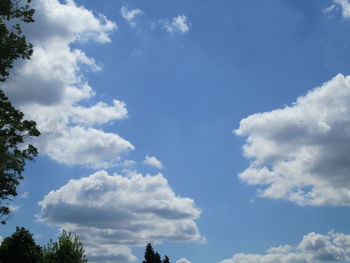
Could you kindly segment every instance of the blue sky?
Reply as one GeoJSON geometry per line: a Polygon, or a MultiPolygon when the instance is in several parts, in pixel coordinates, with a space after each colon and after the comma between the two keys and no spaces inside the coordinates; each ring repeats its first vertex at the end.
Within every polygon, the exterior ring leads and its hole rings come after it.
{"type": "Polygon", "coordinates": [[[36,120],[43,136],[34,141],[41,153],[36,161],[27,164],[25,178],[13,203],[13,216],[0,231],[2,237],[9,236],[18,224],[30,229],[39,244],[45,244],[63,228],[78,234],[86,246],[90,262],[141,262],[146,242],[151,242],[162,255],[167,254],[173,263],[220,262],[229,263],[350,262],[349,208],[350,202],[349,160],[348,153],[350,138],[350,86],[348,53],[350,49],[350,3],[345,0],[273,0],[201,1],[186,0],[172,1],[157,0],[141,1],[79,1],[35,0],[32,5],[36,10],[36,22],[25,27],[25,32],[34,46],[32,60],[16,62],[16,72],[3,86],[11,101],[25,112],[28,118],[36,120]]]}

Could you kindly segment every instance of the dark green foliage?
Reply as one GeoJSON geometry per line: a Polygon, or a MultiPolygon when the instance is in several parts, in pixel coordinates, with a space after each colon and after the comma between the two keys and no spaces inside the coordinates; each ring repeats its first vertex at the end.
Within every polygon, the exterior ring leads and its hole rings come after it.
{"type": "Polygon", "coordinates": [[[146,247],[146,250],[145,251],[143,263],[154,263],[155,253],[151,244],[152,243],[148,243],[146,247]]]}
{"type": "Polygon", "coordinates": [[[143,263],[170,263],[169,259],[166,255],[162,261],[159,253],[154,251],[152,246],[151,243],[148,243],[145,251],[143,263]]]}
{"type": "Polygon", "coordinates": [[[72,235],[71,233],[64,230],[58,241],[54,243],[51,239],[49,244],[45,247],[43,251],[44,257],[44,263],[86,263],[87,261],[84,248],[77,235],[72,235]]]}
{"type": "Polygon", "coordinates": [[[17,59],[21,58],[25,59],[29,59],[33,51],[31,43],[27,43],[25,36],[22,34],[21,23],[29,23],[34,21],[33,19],[34,9],[30,8],[29,4],[32,0],[1,0],[0,3],[0,81],[5,81],[9,75],[9,71],[13,68],[13,62],[17,59]]]}
{"type": "Polygon", "coordinates": [[[170,263],[170,262],[169,258],[165,255],[163,261],[161,262],[166,263],[170,263]]]}
{"type": "MultiPolygon", "coordinates": [[[[11,200],[11,196],[17,196],[16,188],[19,184],[19,180],[23,179],[22,174],[25,164],[25,160],[31,160],[38,154],[37,150],[34,146],[30,145],[23,149],[24,138],[35,136],[41,135],[36,128],[36,123],[32,121],[23,120],[24,114],[12,106],[2,90],[0,90],[0,222],[4,224],[10,213],[8,204],[11,200]]],[[[18,58],[29,59],[32,52],[32,45],[26,42],[26,38],[22,34],[21,23],[29,23],[34,21],[33,18],[34,10],[30,8],[29,4],[32,0],[0,0],[0,82],[4,82],[9,75],[9,71],[13,68],[13,62],[18,58]]]]}
{"type": "Polygon", "coordinates": [[[36,244],[33,238],[31,233],[29,231],[22,227],[21,228],[17,227],[15,232],[9,237],[5,238],[1,244],[0,249],[0,263],[41,263],[42,258],[42,254],[41,247],[36,244]]]}
{"type": "Polygon", "coordinates": [[[4,223],[10,212],[8,207],[8,203],[11,199],[11,196],[16,196],[17,194],[16,188],[19,184],[19,180],[23,179],[22,173],[24,170],[25,160],[32,160],[38,153],[37,149],[31,145],[23,148],[24,139],[34,136],[39,136],[40,132],[37,130],[35,121],[23,120],[24,114],[20,111],[14,108],[0,89],[0,218],[2,219],[1,223],[4,223]]]}
{"type": "Polygon", "coordinates": [[[161,257],[159,253],[157,251],[154,256],[154,263],[161,263],[161,257]]]}

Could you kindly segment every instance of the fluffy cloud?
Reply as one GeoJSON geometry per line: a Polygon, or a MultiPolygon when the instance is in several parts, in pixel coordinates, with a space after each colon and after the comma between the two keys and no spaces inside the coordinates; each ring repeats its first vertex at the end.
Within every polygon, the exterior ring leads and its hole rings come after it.
{"type": "Polygon", "coordinates": [[[87,245],[84,244],[85,251],[88,256],[89,262],[94,262],[99,263],[97,262],[106,263],[116,263],[116,262],[120,263],[135,262],[137,259],[131,252],[129,248],[125,246],[107,245],[100,244],[99,246],[89,245],[85,246],[87,245]]]}
{"type": "Polygon", "coordinates": [[[150,156],[146,155],[144,162],[146,165],[154,167],[159,169],[163,169],[164,167],[164,166],[160,160],[159,160],[154,156],[150,156]]]}
{"type": "Polygon", "coordinates": [[[265,254],[247,254],[241,253],[235,254],[232,258],[221,261],[221,263],[304,263],[327,262],[348,262],[350,258],[350,235],[339,233],[330,232],[326,235],[311,233],[305,235],[297,247],[287,246],[283,246],[270,248],[265,254]]]}
{"type": "Polygon", "coordinates": [[[301,205],[350,205],[350,158],[348,153],[350,146],[350,78],[340,74],[320,87],[311,91],[303,97],[299,97],[295,103],[291,106],[269,112],[255,114],[241,120],[239,128],[234,131],[237,135],[248,137],[246,143],[243,148],[244,154],[247,158],[253,159],[249,167],[239,175],[240,179],[250,184],[263,186],[259,193],[263,197],[278,199],[286,199],[301,205]]]}
{"type": "Polygon", "coordinates": [[[187,33],[190,29],[190,25],[185,15],[178,15],[178,16],[173,18],[172,20],[164,19],[160,20],[160,24],[164,27],[167,32],[172,33],[178,32],[181,33],[187,33]]]}
{"type": "Polygon", "coordinates": [[[143,246],[148,242],[155,243],[165,241],[201,241],[201,236],[194,220],[200,216],[200,209],[196,208],[193,200],[189,198],[178,197],[169,186],[167,180],[160,174],[154,176],[131,173],[127,176],[108,175],[104,170],[78,180],[70,180],[66,185],[55,191],[48,193],[39,204],[42,210],[38,216],[39,220],[62,227],[78,234],[91,251],[95,251],[93,255],[98,255],[97,251],[105,250],[110,252],[102,254],[113,256],[114,247],[124,252],[122,255],[127,255],[125,246],[143,246]]]}
{"type": "Polygon", "coordinates": [[[135,19],[135,17],[143,13],[142,10],[138,9],[134,9],[130,10],[126,7],[124,5],[122,8],[121,6],[121,11],[122,17],[128,21],[132,26],[136,26],[136,24],[133,20],[135,19]]]}
{"type": "Polygon", "coordinates": [[[133,145],[116,134],[103,132],[103,131],[92,128],[85,128],[77,126],[76,127],[68,128],[62,131],[53,132],[48,136],[43,135],[45,140],[41,141],[38,145],[42,151],[50,156],[55,161],[69,165],[77,164],[90,166],[93,168],[107,168],[112,166],[120,158],[119,156],[128,149],[134,149],[133,145]],[[47,141],[51,141],[48,145],[47,141]]]}
{"type": "Polygon", "coordinates": [[[182,258],[178,260],[177,259],[176,263],[191,263],[188,259],[184,258],[182,258]]]}
{"type": "Polygon", "coordinates": [[[112,121],[127,118],[127,110],[125,104],[121,101],[114,99],[112,106],[101,101],[89,106],[79,105],[84,100],[84,105],[89,105],[89,100],[96,94],[85,80],[81,70],[88,69],[95,71],[102,69],[93,59],[87,56],[82,50],[72,47],[72,44],[79,42],[94,41],[101,43],[111,42],[110,33],[116,28],[116,24],[110,21],[102,15],[98,16],[81,6],[77,6],[73,0],[62,3],[56,0],[39,0],[33,2],[33,6],[36,10],[35,23],[26,26],[25,30],[30,42],[34,43],[34,53],[29,61],[19,61],[16,66],[16,74],[5,83],[5,90],[12,101],[26,113],[26,117],[38,121],[38,127],[42,134],[35,142],[38,146],[41,153],[49,156],[56,161],[70,165],[79,164],[97,168],[113,166],[119,159],[122,154],[134,149],[132,144],[116,134],[106,133],[95,127],[112,121]]]}
{"type": "Polygon", "coordinates": [[[335,4],[330,7],[326,9],[326,12],[332,11],[336,6],[339,6],[341,8],[342,12],[343,19],[344,18],[350,18],[350,2],[349,4],[348,0],[333,0],[334,3],[335,4]]]}

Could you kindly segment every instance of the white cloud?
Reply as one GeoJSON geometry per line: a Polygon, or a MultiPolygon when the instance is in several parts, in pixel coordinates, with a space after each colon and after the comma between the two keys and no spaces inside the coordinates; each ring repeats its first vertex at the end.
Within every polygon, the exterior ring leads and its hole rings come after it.
{"type": "MultiPolygon", "coordinates": [[[[194,220],[200,216],[201,210],[195,207],[193,199],[176,196],[165,178],[160,174],[154,176],[131,173],[127,176],[108,175],[104,170],[78,180],[71,180],[58,190],[49,192],[39,204],[42,208],[38,220],[67,229],[78,234],[84,243],[94,251],[106,250],[113,251],[112,247],[129,246],[144,246],[147,242],[158,243],[164,241],[201,241],[201,236],[194,220]]],[[[129,256],[130,262],[133,258],[129,256]]]]}
{"type": "Polygon", "coordinates": [[[134,9],[130,10],[126,7],[125,6],[121,7],[121,11],[122,17],[128,21],[132,26],[136,26],[136,24],[133,20],[135,19],[135,17],[141,14],[143,14],[142,10],[138,9],[134,9]]]}
{"type": "Polygon", "coordinates": [[[285,254],[291,252],[293,249],[293,247],[288,245],[283,245],[276,247],[272,247],[266,251],[269,253],[276,254],[276,253],[278,254],[280,253],[285,254]]]}
{"type": "Polygon", "coordinates": [[[25,191],[27,192],[23,192],[19,197],[23,199],[28,199],[29,197],[29,192],[25,191]]]}
{"type": "Polygon", "coordinates": [[[114,263],[119,262],[117,263],[135,262],[137,259],[131,252],[129,248],[125,246],[100,244],[99,246],[90,245],[86,246],[84,245],[85,251],[88,256],[89,262],[94,262],[99,263],[97,262],[110,263],[114,263]]]}
{"type": "Polygon", "coordinates": [[[178,15],[178,16],[173,18],[172,20],[164,19],[163,19],[159,21],[162,26],[164,27],[167,32],[172,33],[178,32],[181,33],[187,33],[190,29],[190,24],[188,21],[186,16],[184,15],[178,15]]]}
{"type": "Polygon", "coordinates": [[[115,165],[122,154],[134,149],[132,144],[116,134],[107,133],[96,127],[109,122],[126,118],[128,113],[125,104],[121,101],[114,99],[112,106],[100,101],[90,106],[82,106],[81,102],[85,99],[85,105],[89,105],[89,100],[96,94],[85,80],[82,71],[86,67],[94,71],[102,69],[93,58],[88,57],[81,49],[71,47],[75,43],[85,41],[96,41],[102,43],[111,42],[110,33],[116,28],[116,24],[110,21],[102,15],[98,16],[81,6],[77,6],[74,1],[70,0],[63,4],[56,0],[39,0],[33,2],[33,6],[36,10],[35,23],[26,26],[25,33],[34,45],[34,52],[30,60],[18,62],[15,69],[16,73],[4,84],[7,93],[12,101],[26,113],[26,117],[37,121],[38,127],[42,134],[34,143],[38,146],[41,154],[46,154],[56,161],[70,165],[79,164],[97,168],[115,165]]]}
{"type": "Polygon", "coordinates": [[[55,161],[69,165],[75,165],[75,164],[91,166],[93,168],[107,168],[113,166],[120,158],[121,154],[129,150],[133,150],[134,148],[132,144],[116,134],[103,132],[103,131],[92,128],[84,128],[79,126],[75,126],[64,130],[50,133],[51,136],[46,136],[43,144],[38,143],[42,152],[47,154],[55,161]],[[46,141],[50,141],[50,144],[47,144],[46,141]]]}
{"type": "Polygon", "coordinates": [[[91,125],[96,124],[102,124],[107,123],[113,120],[124,119],[127,115],[127,110],[124,103],[117,100],[113,100],[113,106],[109,106],[103,102],[99,102],[95,105],[91,107],[87,107],[77,106],[73,108],[71,113],[73,120],[73,122],[91,125]]]}
{"type": "Polygon", "coordinates": [[[189,260],[185,258],[182,258],[178,260],[177,259],[176,263],[191,263],[191,261],[189,261],[189,260]]]}
{"type": "Polygon", "coordinates": [[[276,248],[271,248],[267,250],[267,253],[263,254],[254,254],[236,253],[232,258],[221,261],[220,263],[304,263],[327,262],[348,262],[350,258],[349,250],[350,246],[350,235],[339,233],[330,232],[325,235],[314,233],[313,232],[304,236],[301,242],[296,247],[288,246],[280,246],[276,248]]]}
{"type": "Polygon", "coordinates": [[[342,17],[345,18],[350,18],[350,2],[349,4],[348,0],[333,0],[333,1],[335,5],[333,5],[331,6],[324,11],[328,12],[333,11],[335,9],[336,5],[340,7],[342,11],[342,17]]]}
{"type": "Polygon", "coordinates": [[[333,5],[330,6],[323,9],[323,12],[327,14],[333,12],[337,7],[337,6],[333,4],[333,5]]]}
{"type": "Polygon", "coordinates": [[[159,169],[163,169],[164,167],[164,166],[160,160],[159,160],[154,156],[150,156],[146,155],[144,162],[146,165],[154,167],[159,169]]]}
{"type": "Polygon", "coordinates": [[[9,205],[9,210],[10,208],[11,213],[17,212],[22,208],[18,205],[9,205]]]}
{"type": "Polygon", "coordinates": [[[248,137],[243,149],[245,157],[253,159],[250,166],[238,176],[248,184],[265,186],[260,190],[260,196],[275,199],[286,199],[301,205],[350,205],[350,158],[348,153],[350,146],[350,78],[339,74],[335,78],[301,97],[291,106],[269,112],[254,114],[242,120],[238,129],[234,131],[237,135],[248,137]]]}

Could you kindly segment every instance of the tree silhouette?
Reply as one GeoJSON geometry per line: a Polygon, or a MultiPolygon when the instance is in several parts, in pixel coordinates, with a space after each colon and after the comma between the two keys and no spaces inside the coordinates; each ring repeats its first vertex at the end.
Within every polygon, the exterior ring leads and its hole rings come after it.
{"type": "Polygon", "coordinates": [[[33,51],[32,48],[32,44],[27,43],[25,36],[22,34],[21,23],[29,23],[34,22],[33,17],[34,9],[30,8],[29,4],[32,0],[26,0],[26,4],[22,5],[23,1],[13,0],[1,0],[0,5],[0,41],[1,45],[0,52],[0,81],[5,81],[9,75],[9,71],[13,68],[13,63],[17,58],[29,59],[33,51]]]}
{"type": "Polygon", "coordinates": [[[20,111],[14,108],[0,89],[0,213],[1,223],[4,224],[10,212],[8,205],[9,201],[11,201],[11,196],[16,196],[17,194],[16,188],[19,184],[19,180],[23,179],[22,173],[24,170],[25,160],[33,160],[33,158],[37,156],[38,152],[36,148],[32,145],[25,147],[23,145],[25,139],[32,136],[39,136],[40,132],[36,128],[36,123],[33,121],[23,120],[24,114],[20,111]]]}
{"type": "Polygon", "coordinates": [[[38,263],[42,262],[42,251],[40,246],[36,245],[31,233],[29,231],[22,227],[21,228],[17,227],[15,232],[11,236],[4,239],[0,246],[0,263],[38,263]]]}
{"type": "Polygon", "coordinates": [[[159,253],[154,251],[153,247],[152,247],[151,243],[148,243],[146,246],[144,257],[144,259],[142,263],[170,263],[169,258],[165,255],[164,259],[162,260],[161,261],[161,257],[159,253]]]}
{"type": "MultiPolygon", "coordinates": [[[[23,147],[24,139],[33,136],[39,136],[40,132],[36,128],[36,123],[33,121],[23,120],[24,114],[20,111],[14,108],[2,90],[0,90],[0,222],[4,224],[10,213],[9,204],[11,197],[17,195],[16,189],[22,177],[26,160],[32,160],[38,153],[36,148],[32,145],[28,145],[27,147],[23,147]]],[[[0,82],[4,82],[9,75],[10,70],[13,68],[13,63],[17,58],[29,59],[32,52],[32,45],[26,42],[26,38],[22,35],[21,23],[29,23],[34,21],[33,18],[34,10],[30,8],[29,4],[31,0],[23,0],[27,3],[22,5],[23,1],[17,0],[0,0],[0,82]]]]}
{"type": "Polygon", "coordinates": [[[146,246],[146,250],[145,251],[143,263],[154,263],[155,253],[151,244],[152,243],[148,243],[146,246]]]}
{"type": "Polygon", "coordinates": [[[166,263],[170,263],[170,261],[168,257],[166,256],[168,255],[165,255],[163,261],[161,262],[166,263]]]}
{"type": "Polygon", "coordinates": [[[154,258],[154,263],[162,263],[160,254],[157,252],[156,251],[154,258]]]}

